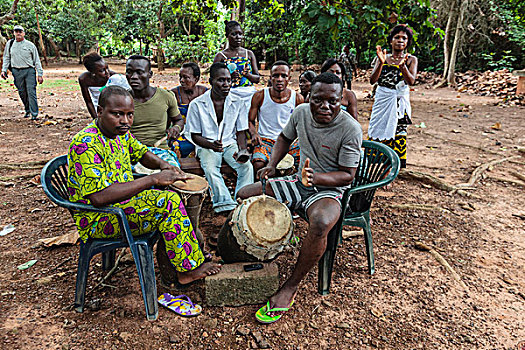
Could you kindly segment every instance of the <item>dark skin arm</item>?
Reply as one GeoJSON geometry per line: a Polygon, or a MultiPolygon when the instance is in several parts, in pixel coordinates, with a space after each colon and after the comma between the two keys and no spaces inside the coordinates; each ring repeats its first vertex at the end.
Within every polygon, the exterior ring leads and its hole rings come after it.
{"type": "Polygon", "coordinates": [[[218,140],[211,142],[202,136],[202,134],[196,133],[192,133],[191,136],[195,144],[203,148],[210,149],[211,149],[216,152],[221,152],[223,151],[222,142],[218,140]]]}
{"type": "Polygon", "coordinates": [[[83,98],[89,113],[94,120],[97,116],[96,110],[93,104],[89,91],[86,80],[88,79],[89,73],[84,72],[80,75],[78,79],[79,84],[81,89],[82,96],[83,98]]]}
{"type": "Polygon", "coordinates": [[[408,85],[414,85],[416,80],[417,72],[417,68],[418,62],[416,57],[414,56],[408,56],[408,53],[404,58],[399,65],[399,67],[402,73],[403,77],[403,78],[408,85]]]}
{"type": "Polygon", "coordinates": [[[297,106],[305,102],[304,99],[304,97],[299,93],[297,93],[296,96],[296,106],[297,106]]]}
{"type": "Polygon", "coordinates": [[[348,113],[354,117],[354,119],[358,120],[357,100],[355,93],[351,90],[345,89],[344,93],[346,98],[349,102],[348,107],[348,113]]]}
{"type": "Polygon", "coordinates": [[[311,168],[304,168],[305,173],[308,180],[308,186],[315,186],[338,187],[347,186],[351,184],[354,178],[357,168],[353,168],[343,167],[339,166],[339,171],[336,171],[324,173],[316,172],[311,168]]]}
{"type": "Polygon", "coordinates": [[[241,74],[244,76],[251,82],[254,84],[259,83],[260,79],[260,77],[257,66],[257,61],[252,51],[248,51],[248,57],[249,57],[252,69],[252,72],[250,72],[246,71],[241,74]]]}
{"type": "Polygon", "coordinates": [[[186,180],[192,177],[185,174],[177,168],[159,158],[149,151],[141,158],[140,163],[152,169],[161,169],[161,172],[140,178],[131,182],[115,183],[98,192],[90,194],[88,198],[95,207],[100,207],[120,202],[131,198],[141,192],[154,186],[167,186],[178,180],[186,180]]]}
{"type": "Polygon", "coordinates": [[[252,98],[248,118],[249,116],[249,129],[252,139],[252,145],[258,145],[261,143],[261,139],[258,133],[255,125],[260,107],[261,107],[264,100],[264,90],[260,90],[255,93],[252,98]]]}
{"type": "Polygon", "coordinates": [[[168,119],[168,127],[167,129],[168,139],[174,139],[174,140],[178,139],[184,128],[184,124],[185,124],[181,114],[179,112],[179,114],[175,116],[168,119]],[[169,126],[172,125],[171,127],[169,126]]]}

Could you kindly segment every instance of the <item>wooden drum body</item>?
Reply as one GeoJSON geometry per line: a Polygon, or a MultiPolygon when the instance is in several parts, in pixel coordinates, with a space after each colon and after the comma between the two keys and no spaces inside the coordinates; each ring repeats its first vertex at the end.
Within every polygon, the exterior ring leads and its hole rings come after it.
{"type": "Polygon", "coordinates": [[[227,222],[222,228],[218,238],[218,252],[225,262],[229,263],[233,262],[252,261],[266,261],[274,259],[284,248],[289,241],[294,227],[291,213],[287,207],[273,198],[265,195],[261,195],[246,199],[235,209],[227,222]]]}
{"type": "Polygon", "coordinates": [[[199,242],[199,246],[203,247],[204,240],[199,227],[200,219],[200,215],[203,203],[208,193],[209,185],[203,177],[192,175],[194,178],[184,181],[177,181],[170,186],[170,188],[177,192],[180,196],[199,242]]]}

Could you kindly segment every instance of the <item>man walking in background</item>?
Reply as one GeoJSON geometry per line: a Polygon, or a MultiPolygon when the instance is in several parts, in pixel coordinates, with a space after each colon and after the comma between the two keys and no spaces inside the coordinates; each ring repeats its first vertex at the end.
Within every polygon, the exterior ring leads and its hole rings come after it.
{"type": "Polygon", "coordinates": [[[43,84],[43,71],[36,46],[31,42],[25,39],[25,32],[23,26],[17,25],[14,28],[14,34],[15,38],[10,40],[7,44],[4,51],[1,77],[7,80],[7,69],[11,70],[14,78],[14,83],[18,91],[20,97],[24,105],[26,118],[31,116],[32,121],[36,119],[39,111],[36,91],[37,79],[39,84],[43,84]],[[35,75],[35,69],[38,76],[35,75]]]}
{"type": "Polygon", "coordinates": [[[346,73],[346,77],[345,77],[347,89],[351,90],[353,76],[357,74],[356,58],[354,54],[350,52],[350,48],[349,45],[345,45],[339,57],[339,61],[344,65],[346,73]]]}

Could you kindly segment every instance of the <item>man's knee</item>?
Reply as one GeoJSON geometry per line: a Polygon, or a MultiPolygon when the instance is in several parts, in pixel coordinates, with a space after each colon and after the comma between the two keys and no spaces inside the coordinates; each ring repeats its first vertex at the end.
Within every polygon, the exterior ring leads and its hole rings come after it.
{"type": "Polygon", "coordinates": [[[205,172],[212,172],[217,169],[220,169],[222,159],[221,157],[216,155],[214,151],[203,149],[198,152],[199,160],[201,166],[205,172]]]}
{"type": "Polygon", "coordinates": [[[309,208],[308,213],[309,225],[312,233],[321,236],[326,236],[329,232],[337,222],[339,218],[340,214],[340,207],[336,200],[328,199],[323,199],[315,203],[309,208]]]}
{"type": "Polygon", "coordinates": [[[243,187],[237,192],[237,198],[243,199],[243,200],[254,196],[261,195],[262,193],[262,187],[261,182],[257,182],[243,187]]]}

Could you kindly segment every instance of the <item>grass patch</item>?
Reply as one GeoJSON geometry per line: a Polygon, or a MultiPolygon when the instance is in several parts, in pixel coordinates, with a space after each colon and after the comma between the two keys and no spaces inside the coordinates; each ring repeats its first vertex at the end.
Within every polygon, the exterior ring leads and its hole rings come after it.
{"type": "MultiPolygon", "coordinates": [[[[44,80],[43,84],[37,84],[37,91],[46,90],[48,92],[61,91],[79,91],[80,93],[80,88],[76,79],[49,79],[44,76],[44,80]]],[[[12,79],[4,80],[0,78],[0,91],[16,91],[16,88],[12,79]]]]}

